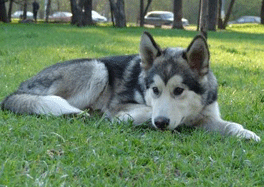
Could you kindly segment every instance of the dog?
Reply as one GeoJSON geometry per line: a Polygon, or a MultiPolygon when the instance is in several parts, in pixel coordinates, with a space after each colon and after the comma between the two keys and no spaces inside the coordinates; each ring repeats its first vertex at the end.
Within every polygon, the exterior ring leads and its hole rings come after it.
{"type": "Polygon", "coordinates": [[[209,66],[210,55],[207,42],[203,36],[198,34],[192,41],[186,49],[180,48],[167,48],[163,50],[159,46],[148,32],[144,32],[141,37],[140,46],[140,54],[134,55],[108,57],[96,59],[77,59],[55,64],[43,70],[30,79],[23,82],[15,92],[8,96],[2,101],[1,106],[2,110],[9,110],[15,113],[22,114],[35,114],[39,115],[48,114],[58,116],[66,114],[80,114],[86,109],[99,110],[112,120],[117,119],[123,121],[132,120],[134,125],[140,125],[150,120],[152,125],[155,129],[165,130],[173,130],[177,127],[183,125],[202,128],[208,131],[217,131],[224,135],[234,135],[242,138],[260,141],[260,137],[253,132],[244,128],[239,124],[223,120],[220,115],[217,99],[217,81],[209,66]]]}

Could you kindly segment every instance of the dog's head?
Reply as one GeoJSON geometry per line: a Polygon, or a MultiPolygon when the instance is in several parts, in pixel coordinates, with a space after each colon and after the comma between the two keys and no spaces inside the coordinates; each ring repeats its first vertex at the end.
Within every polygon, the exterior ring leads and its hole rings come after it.
{"type": "Polygon", "coordinates": [[[149,33],[145,32],[141,37],[140,50],[140,54],[142,61],[142,67],[145,72],[145,82],[147,90],[145,98],[148,105],[153,108],[152,115],[152,123],[155,128],[172,130],[181,124],[194,119],[198,116],[204,106],[203,99],[205,93],[209,69],[209,56],[210,56],[206,40],[202,35],[197,35],[190,44],[187,49],[177,48],[169,48],[162,50],[156,43],[149,33]]]}

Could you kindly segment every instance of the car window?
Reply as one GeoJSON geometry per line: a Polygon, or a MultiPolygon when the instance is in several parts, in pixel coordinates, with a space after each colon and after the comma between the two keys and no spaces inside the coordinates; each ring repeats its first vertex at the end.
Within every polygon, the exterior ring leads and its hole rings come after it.
{"type": "Polygon", "coordinates": [[[173,14],[163,14],[163,17],[166,18],[173,18],[174,17],[173,14]]]}
{"type": "Polygon", "coordinates": [[[156,18],[160,18],[160,14],[151,14],[147,17],[156,18]]]}
{"type": "Polygon", "coordinates": [[[246,18],[245,17],[244,22],[250,22],[251,20],[251,18],[246,18]]]}

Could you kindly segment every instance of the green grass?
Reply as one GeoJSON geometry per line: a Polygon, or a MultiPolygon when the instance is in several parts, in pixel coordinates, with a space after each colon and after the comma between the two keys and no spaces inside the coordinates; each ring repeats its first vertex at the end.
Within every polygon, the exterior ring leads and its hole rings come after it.
{"type": "MultiPolygon", "coordinates": [[[[264,186],[263,142],[257,143],[238,139],[234,137],[223,137],[217,133],[207,133],[201,130],[192,130],[183,128],[180,133],[162,132],[149,129],[145,127],[135,127],[127,123],[117,124],[106,121],[101,115],[96,115],[91,118],[78,117],[61,117],[16,115],[6,111],[0,111],[0,186],[264,186]]],[[[151,29],[133,28],[117,29],[109,27],[95,27],[79,28],[68,25],[52,24],[0,24],[0,100],[15,90],[21,82],[29,78],[45,67],[60,61],[76,58],[87,57],[91,58],[111,55],[132,54],[138,52],[140,35],[145,30],[151,32],[161,47],[174,46],[186,47],[197,33],[193,31],[184,31],[164,29],[151,29]]],[[[247,128],[255,132],[263,139],[264,135],[264,40],[264,27],[259,25],[230,26],[226,31],[208,32],[211,55],[211,66],[219,82],[219,101],[223,118],[240,123],[247,128]]]]}

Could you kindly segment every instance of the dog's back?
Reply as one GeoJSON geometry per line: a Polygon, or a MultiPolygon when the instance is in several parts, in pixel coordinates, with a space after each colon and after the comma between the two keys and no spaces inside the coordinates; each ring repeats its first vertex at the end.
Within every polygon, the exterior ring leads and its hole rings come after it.
{"type": "Polygon", "coordinates": [[[6,97],[1,104],[2,110],[10,110],[16,113],[23,114],[23,113],[34,114],[48,114],[57,115],[73,113],[79,113],[84,109],[88,108],[97,109],[101,109],[104,113],[110,105],[115,105],[110,103],[114,98],[120,102],[138,102],[133,99],[134,97],[135,89],[142,96],[141,101],[143,101],[143,91],[139,85],[138,78],[140,72],[140,59],[138,55],[128,55],[124,56],[109,57],[98,59],[78,59],[55,64],[43,70],[29,80],[27,80],[20,85],[17,91],[6,97]]]}

